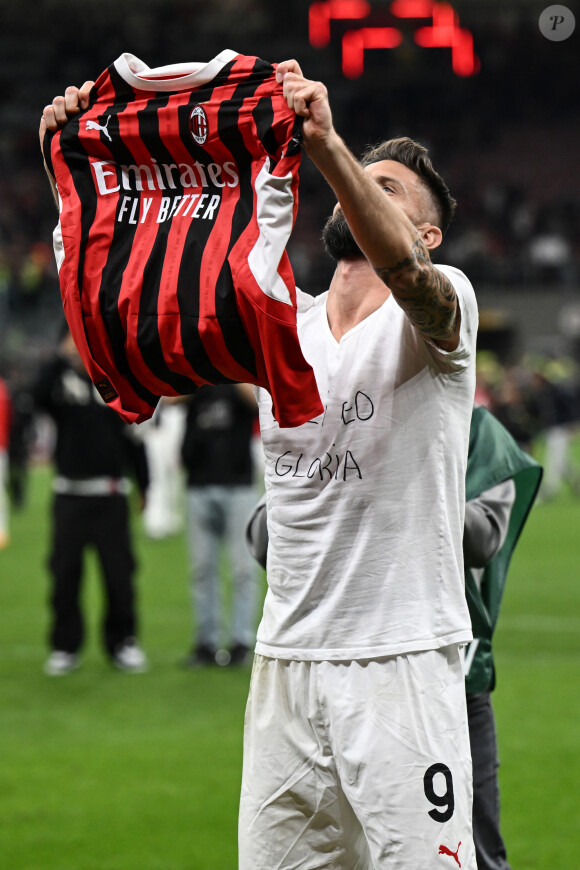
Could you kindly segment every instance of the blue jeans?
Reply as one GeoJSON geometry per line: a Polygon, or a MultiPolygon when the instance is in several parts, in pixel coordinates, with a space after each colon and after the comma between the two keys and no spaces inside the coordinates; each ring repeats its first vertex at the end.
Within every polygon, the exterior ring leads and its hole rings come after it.
{"type": "Polygon", "coordinates": [[[248,518],[256,503],[256,492],[253,485],[243,486],[212,485],[187,488],[187,533],[192,571],[192,596],[197,625],[196,645],[204,645],[217,650],[224,640],[226,645],[240,644],[252,648],[255,640],[259,576],[256,564],[248,551],[245,539],[245,529],[248,518]],[[222,544],[226,546],[229,558],[229,574],[231,581],[231,617],[229,629],[222,624],[222,587],[220,572],[222,544]]]}

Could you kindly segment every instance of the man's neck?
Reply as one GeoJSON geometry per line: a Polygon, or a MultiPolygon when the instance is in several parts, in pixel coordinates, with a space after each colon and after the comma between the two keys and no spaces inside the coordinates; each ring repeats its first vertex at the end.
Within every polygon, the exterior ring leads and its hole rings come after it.
{"type": "Polygon", "coordinates": [[[390,290],[377,275],[366,259],[342,260],[338,263],[330,285],[327,302],[327,314],[331,331],[338,342],[345,333],[352,329],[380,307],[390,295],[390,290]]]}

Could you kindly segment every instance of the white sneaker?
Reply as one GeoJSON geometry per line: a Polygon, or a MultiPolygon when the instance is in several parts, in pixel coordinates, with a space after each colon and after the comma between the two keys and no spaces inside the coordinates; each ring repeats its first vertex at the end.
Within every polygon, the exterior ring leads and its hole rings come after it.
{"type": "Polygon", "coordinates": [[[126,643],[118,648],[112,658],[113,664],[120,670],[135,673],[142,673],[146,671],[148,666],[146,655],[140,647],[134,643],[126,643]]]}
{"type": "Polygon", "coordinates": [[[77,669],[80,663],[79,658],[77,654],[57,650],[52,652],[44,665],[44,672],[50,676],[59,676],[68,674],[77,669]]]}

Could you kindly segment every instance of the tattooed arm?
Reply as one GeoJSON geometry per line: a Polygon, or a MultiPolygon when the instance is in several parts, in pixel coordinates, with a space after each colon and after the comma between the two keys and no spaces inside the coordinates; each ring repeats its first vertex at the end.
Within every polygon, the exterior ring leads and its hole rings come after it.
{"type": "Polygon", "coordinates": [[[458,345],[461,313],[455,290],[447,276],[432,264],[428,250],[422,239],[418,238],[413,244],[409,255],[392,266],[374,268],[380,278],[390,289],[397,302],[409,319],[422,335],[442,349],[448,351],[456,349],[458,345]]]}

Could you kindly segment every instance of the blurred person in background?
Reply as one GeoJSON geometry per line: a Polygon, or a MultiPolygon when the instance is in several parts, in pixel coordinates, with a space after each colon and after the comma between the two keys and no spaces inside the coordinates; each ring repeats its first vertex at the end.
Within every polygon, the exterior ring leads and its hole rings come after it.
{"type": "Polygon", "coordinates": [[[541,284],[570,284],[576,281],[578,272],[574,257],[573,246],[566,233],[567,228],[565,219],[558,214],[556,210],[548,210],[548,214],[540,215],[535,232],[529,240],[527,254],[528,254],[530,278],[541,284]]]}
{"type": "Polygon", "coordinates": [[[25,506],[27,497],[29,461],[34,439],[34,405],[30,390],[29,378],[23,366],[16,362],[10,366],[9,380],[12,403],[12,408],[9,453],[9,490],[12,509],[19,510],[25,506]]]}
{"type": "Polygon", "coordinates": [[[547,501],[554,499],[560,492],[563,486],[567,484],[574,495],[580,497],[580,470],[574,456],[573,445],[580,419],[580,411],[578,393],[575,386],[559,377],[558,360],[552,360],[530,374],[530,383],[533,406],[540,421],[545,447],[543,460],[544,464],[544,475],[540,492],[540,500],[547,501]]]}
{"type": "Polygon", "coordinates": [[[150,479],[146,504],[143,514],[143,524],[145,532],[151,539],[162,539],[176,534],[183,529],[183,514],[182,495],[183,487],[180,451],[185,427],[185,409],[181,402],[172,402],[162,397],[151,419],[140,424],[139,428],[146,450],[150,479]]]}
{"type": "Polygon", "coordinates": [[[136,565],[133,553],[128,496],[131,485],[125,470],[132,466],[143,504],[148,483],[148,472],[143,444],[115,413],[104,404],[87,375],[68,329],[54,359],[42,369],[32,389],[36,410],[46,412],[54,422],[56,430],[54,461],[56,474],[53,480],[52,540],[49,564],[51,583],[50,603],[51,623],[49,636],[50,654],[45,664],[45,672],[52,677],[67,674],[78,668],[85,635],[85,622],[80,602],[85,550],[95,547],[101,564],[105,596],[105,608],[102,620],[102,638],[106,654],[112,664],[121,671],[139,673],[147,668],[147,659],[137,640],[137,621],[134,576],[136,565]]]}
{"type": "Polygon", "coordinates": [[[10,541],[9,530],[9,497],[8,493],[9,473],[9,455],[12,409],[11,397],[6,382],[0,377],[0,549],[7,547],[10,541]]]}
{"type": "MultiPolygon", "coordinates": [[[[541,466],[519,448],[506,429],[484,407],[475,407],[472,417],[466,478],[466,504],[463,546],[467,599],[475,638],[468,646],[466,657],[466,696],[473,765],[473,828],[478,870],[510,870],[500,827],[500,807],[498,777],[499,765],[495,721],[491,698],[496,681],[492,642],[511,558],[537,493],[542,474],[541,466]]],[[[266,498],[264,495],[249,516],[246,529],[247,546],[252,555],[265,570],[267,562],[268,535],[266,498]]]]}
{"type": "Polygon", "coordinates": [[[471,617],[474,639],[467,648],[465,669],[468,717],[473,766],[473,824],[478,870],[510,870],[500,827],[500,807],[498,777],[498,756],[495,721],[490,694],[496,683],[492,644],[511,558],[540,486],[543,469],[516,442],[503,425],[483,407],[475,407],[472,417],[466,478],[466,503],[463,545],[467,600],[471,617]]]}
{"type": "Polygon", "coordinates": [[[532,405],[530,401],[529,378],[528,373],[523,370],[521,366],[511,366],[503,371],[502,375],[494,386],[490,409],[515,440],[521,449],[528,453],[532,450],[532,444],[542,428],[541,412],[536,403],[532,405]]]}
{"type": "Polygon", "coordinates": [[[181,664],[192,668],[214,664],[244,665],[254,644],[259,586],[259,576],[245,543],[245,525],[256,498],[254,452],[254,428],[257,417],[257,405],[253,388],[246,384],[202,386],[188,401],[182,451],[182,458],[187,480],[187,533],[191,570],[191,587],[196,627],[191,651],[181,664]],[[224,612],[221,567],[224,551],[228,558],[228,571],[231,584],[231,620],[226,628],[223,617],[224,612]]]}

